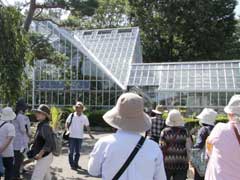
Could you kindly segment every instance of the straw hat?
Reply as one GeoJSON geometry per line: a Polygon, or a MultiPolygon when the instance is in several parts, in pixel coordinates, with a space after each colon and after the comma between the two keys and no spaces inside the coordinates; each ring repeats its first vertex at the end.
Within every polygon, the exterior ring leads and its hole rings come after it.
{"type": "Polygon", "coordinates": [[[15,119],[16,117],[16,115],[12,108],[8,107],[4,107],[6,108],[3,108],[1,112],[0,119],[4,121],[10,121],[15,119]]]}
{"type": "Polygon", "coordinates": [[[47,116],[50,121],[51,119],[51,113],[50,109],[47,105],[43,104],[42,104],[37,108],[39,109],[34,109],[33,112],[37,113],[41,113],[47,116]]]}
{"type": "Polygon", "coordinates": [[[120,96],[115,107],[104,115],[103,118],[109,125],[115,128],[133,132],[144,132],[150,129],[151,127],[151,121],[149,116],[145,113],[144,112],[144,103],[143,98],[136,94],[132,93],[125,93],[120,96]]]}
{"type": "Polygon", "coordinates": [[[182,117],[180,112],[178,110],[174,109],[170,111],[166,120],[166,125],[172,127],[177,127],[184,126],[184,122],[183,117],[182,117]]]}
{"type": "Polygon", "coordinates": [[[86,109],[86,108],[82,102],[78,101],[77,101],[75,105],[73,107],[74,110],[76,110],[76,107],[82,107],[84,112],[86,109]]]}
{"type": "Polygon", "coordinates": [[[205,124],[211,125],[213,126],[215,125],[216,115],[217,117],[217,112],[210,108],[205,108],[197,117],[200,121],[199,120],[200,125],[205,124]]]}
{"type": "Polygon", "coordinates": [[[233,114],[240,115],[240,95],[233,95],[228,104],[224,109],[224,110],[227,114],[231,114],[231,113],[233,114]]]}
{"type": "Polygon", "coordinates": [[[154,111],[153,109],[152,112],[155,112],[153,113],[157,114],[161,115],[162,114],[164,110],[162,105],[157,105],[154,111]]]}

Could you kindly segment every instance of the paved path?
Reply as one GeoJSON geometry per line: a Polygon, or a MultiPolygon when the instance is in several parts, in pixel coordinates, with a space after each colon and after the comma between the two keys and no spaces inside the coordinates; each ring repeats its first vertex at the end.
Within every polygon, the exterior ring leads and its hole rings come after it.
{"type": "MultiPolygon", "coordinates": [[[[105,133],[97,134],[95,133],[94,135],[96,139],[94,140],[89,139],[88,136],[86,136],[82,147],[82,151],[79,165],[84,169],[77,171],[75,171],[71,170],[68,163],[68,148],[66,147],[63,148],[63,154],[59,157],[55,157],[51,167],[52,175],[53,173],[53,179],[51,180],[100,180],[100,178],[95,178],[88,175],[87,170],[87,166],[89,158],[89,154],[91,151],[95,143],[99,138],[108,135],[105,133]]],[[[32,170],[33,166],[31,163],[28,167],[29,170],[30,168],[30,173],[24,177],[24,180],[30,180],[31,174],[31,168],[32,170]]]]}
{"type": "MultiPolygon", "coordinates": [[[[63,154],[59,157],[54,157],[54,160],[52,164],[51,169],[53,176],[53,180],[100,180],[100,178],[95,178],[88,175],[87,170],[87,166],[89,158],[89,154],[91,151],[95,143],[99,138],[108,135],[104,133],[100,133],[102,134],[94,134],[94,135],[96,139],[95,140],[91,140],[87,135],[83,143],[81,156],[79,165],[82,167],[82,170],[74,171],[70,169],[68,161],[68,148],[66,147],[63,148],[63,154]]],[[[24,179],[29,180],[30,180],[30,176],[33,165],[31,164],[26,168],[30,170],[30,173],[25,176],[24,179]]]]}

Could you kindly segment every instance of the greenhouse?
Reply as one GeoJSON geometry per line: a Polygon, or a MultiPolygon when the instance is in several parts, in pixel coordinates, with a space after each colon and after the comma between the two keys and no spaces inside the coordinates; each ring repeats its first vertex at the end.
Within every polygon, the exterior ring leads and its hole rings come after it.
{"type": "Polygon", "coordinates": [[[139,31],[139,27],[128,28],[108,29],[80,30],[70,31],[60,27],[48,21],[43,22],[35,22],[32,26],[32,30],[42,34],[49,39],[49,41],[56,50],[64,54],[68,58],[64,62],[56,64],[49,64],[47,60],[40,60],[36,61],[32,74],[32,88],[28,89],[27,94],[27,99],[29,104],[38,105],[42,103],[59,106],[71,106],[77,100],[83,101],[86,106],[95,109],[99,109],[112,107],[121,93],[128,91],[136,91],[144,96],[147,102],[153,105],[158,103],[163,105],[167,108],[180,107],[185,107],[194,109],[208,106],[218,109],[222,109],[233,94],[240,93],[240,61],[217,61],[169,63],[143,63],[139,31]]]}

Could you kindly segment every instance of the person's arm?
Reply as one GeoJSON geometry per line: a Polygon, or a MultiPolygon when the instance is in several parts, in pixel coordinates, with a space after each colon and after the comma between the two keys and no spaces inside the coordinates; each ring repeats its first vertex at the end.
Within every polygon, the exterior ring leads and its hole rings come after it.
{"type": "Polygon", "coordinates": [[[91,139],[95,139],[91,132],[90,126],[86,126],[87,131],[91,139]]]}
{"type": "Polygon", "coordinates": [[[196,142],[193,147],[194,148],[198,148],[202,149],[204,147],[206,140],[206,139],[208,135],[207,133],[208,133],[206,128],[202,127],[203,128],[199,129],[196,140],[196,142]]]}
{"type": "Polygon", "coordinates": [[[103,144],[100,139],[95,145],[93,149],[93,150],[90,155],[90,159],[88,163],[88,173],[93,176],[100,177],[102,174],[102,165],[104,161],[104,148],[103,144]]]}
{"type": "Polygon", "coordinates": [[[221,139],[222,129],[221,131],[222,126],[226,126],[227,124],[218,123],[213,129],[209,136],[208,137],[206,141],[206,151],[209,157],[210,156],[211,156],[213,146],[220,141],[221,141],[221,139]]]}
{"type": "Polygon", "coordinates": [[[52,152],[52,147],[54,146],[52,146],[54,143],[53,135],[52,132],[53,134],[51,127],[46,125],[43,125],[41,128],[40,134],[41,132],[42,134],[43,139],[44,137],[45,142],[43,147],[39,153],[35,156],[36,161],[37,160],[41,159],[46,152],[50,152],[48,153],[52,152]]]}
{"type": "Polygon", "coordinates": [[[3,144],[0,148],[0,154],[3,153],[12,141],[14,137],[10,136],[8,136],[3,144]]]}
{"type": "Polygon", "coordinates": [[[65,130],[68,130],[69,128],[69,124],[72,118],[72,112],[68,117],[65,123],[65,130]]]}
{"type": "Polygon", "coordinates": [[[15,127],[11,124],[7,124],[6,123],[5,128],[7,128],[7,137],[5,141],[1,147],[0,148],[0,154],[6,150],[6,149],[10,144],[13,140],[13,139],[15,136],[15,127]]]}
{"type": "Polygon", "coordinates": [[[86,128],[87,132],[89,135],[91,139],[95,139],[91,132],[89,120],[88,119],[86,115],[85,117],[85,124],[84,124],[86,128]]]}
{"type": "Polygon", "coordinates": [[[164,166],[163,157],[162,152],[160,152],[158,156],[157,157],[157,158],[155,162],[155,170],[153,180],[167,180],[164,166]]]}

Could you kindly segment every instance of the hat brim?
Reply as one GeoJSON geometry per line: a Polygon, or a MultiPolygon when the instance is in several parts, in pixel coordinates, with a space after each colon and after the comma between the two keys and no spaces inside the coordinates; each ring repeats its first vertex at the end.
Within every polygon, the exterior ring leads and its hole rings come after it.
{"type": "Polygon", "coordinates": [[[164,113],[161,112],[156,110],[152,110],[153,113],[161,115],[162,114],[164,113]]]}
{"type": "Polygon", "coordinates": [[[151,120],[149,116],[145,113],[143,112],[138,115],[139,116],[131,117],[124,117],[121,115],[116,107],[114,107],[114,108],[106,113],[103,117],[104,121],[111,126],[117,129],[119,129],[134,132],[145,132],[151,128],[151,120]]]}
{"type": "Polygon", "coordinates": [[[224,109],[225,113],[229,114],[233,113],[232,112],[229,107],[230,106],[226,106],[224,109]]]}
{"type": "Polygon", "coordinates": [[[51,116],[47,113],[38,109],[33,109],[32,112],[35,113],[41,113],[48,117],[49,120],[51,120],[51,116]]]}
{"type": "Polygon", "coordinates": [[[182,121],[176,122],[171,121],[168,117],[166,120],[166,125],[170,127],[184,127],[185,123],[183,119],[182,117],[181,120],[182,121]]]}
{"type": "Polygon", "coordinates": [[[205,119],[200,115],[199,115],[196,117],[199,121],[199,123],[202,127],[203,124],[205,124],[213,126],[215,125],[215,121],[213,122],[211,122],[205,119]]]}
{"type": "MultiPolygon", "coordinates": [[[[81,106],[82,105],[77,106],[75,105],[74,104],[73,109],[76,110],[76,107],[81,107],[81,106]]],[[[82,106],[83,107],[83,111],[86,111],[86,107],[84,106],[82,106]]]]}
{"type": "Polygon", "coordinates": [[[14,113],[15,114],[11,114],[7,116],[2,115],[0,116],[1,118],[0,119],[4,121],[11,121],[15,119],[16,118],[16,114],[14,113]]]}

